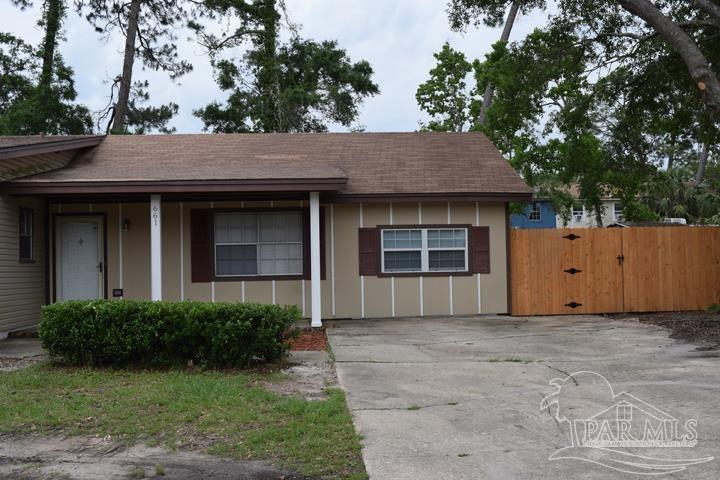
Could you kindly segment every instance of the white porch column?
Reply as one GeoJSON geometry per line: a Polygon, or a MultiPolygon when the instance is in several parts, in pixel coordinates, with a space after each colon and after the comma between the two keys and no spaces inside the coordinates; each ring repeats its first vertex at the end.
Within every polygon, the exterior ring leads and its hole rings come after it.
{"type": "Polygon", "coordinates": [[[311,272],[311,327],[322,327],[321,312],[321,285],[320,262],[320,221],[319,192],[310,192],[310,240],[311,272]]]}
{"type": "Polygon", "coordinates": [[[162,289],[161,234],[161,195],[157,194],[152,194],[150,202],[150,223],[151,245],[151,299],[154,301],[162,300],[162,289]]]}

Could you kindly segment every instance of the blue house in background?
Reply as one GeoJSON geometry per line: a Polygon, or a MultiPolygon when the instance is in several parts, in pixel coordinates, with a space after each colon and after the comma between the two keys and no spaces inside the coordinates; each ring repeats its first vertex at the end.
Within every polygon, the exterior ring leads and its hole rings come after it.
{"type": "Polygon", "coordinates": [[[554,207],[550,201],[546,200],[535,200],[525,205],[524,214],[511,214],[511,228],[556,228],[556,213],[554,207]]]}

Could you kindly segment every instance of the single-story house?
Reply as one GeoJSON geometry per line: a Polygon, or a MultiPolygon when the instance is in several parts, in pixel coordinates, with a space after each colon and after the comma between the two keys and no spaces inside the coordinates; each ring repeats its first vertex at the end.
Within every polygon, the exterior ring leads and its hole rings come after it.
{"type": "Polygon", "coordinates": [[[325,133],[321,134],[269,134],[24,137],[0,137],[0,333],[37,325],[41,305],[64,300],[98,298],[268,302],[299,305],[316,326],[322,319],[508,313],[508,201],[529,201],[532,192],[482,133],[325,133]]]}

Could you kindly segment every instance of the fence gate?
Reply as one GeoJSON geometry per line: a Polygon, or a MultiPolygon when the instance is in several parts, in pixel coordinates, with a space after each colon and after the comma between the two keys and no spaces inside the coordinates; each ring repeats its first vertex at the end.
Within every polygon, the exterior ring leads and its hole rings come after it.
{"type": "Polygon", "coordinates": [[[511,306],[513,315],[532,315],[631,312],[703,309],[720,300],[720,227],[640,227],[636,228],[591,229],[519,229],[511,231],[511,306]]]}
{"type": "Polygon", "coordinates": [[[624,307],[626,312],[639,312],[707,309],[712,303],[720,303],[720,227],[641,227],[622,229],[625,261],[623,274],[625,297],[624,307]]]}

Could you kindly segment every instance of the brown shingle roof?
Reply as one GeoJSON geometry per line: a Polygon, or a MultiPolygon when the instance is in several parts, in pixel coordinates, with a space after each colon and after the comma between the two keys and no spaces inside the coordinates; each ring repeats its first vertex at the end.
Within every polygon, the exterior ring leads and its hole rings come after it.
{"type": "Polygon", "coordinates": [[[348,178],[341,194],[456,194],[460,193],[485,194],[531,194],[530,189],[482,133],[416,133],[333,133],[311,134],[202,134],[180,135],[108,136],[97,147],[79,154],[66,168],[21,179],[14,183],[59,182],[243,180],[348,178]]]}

